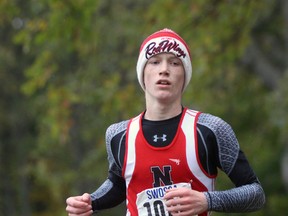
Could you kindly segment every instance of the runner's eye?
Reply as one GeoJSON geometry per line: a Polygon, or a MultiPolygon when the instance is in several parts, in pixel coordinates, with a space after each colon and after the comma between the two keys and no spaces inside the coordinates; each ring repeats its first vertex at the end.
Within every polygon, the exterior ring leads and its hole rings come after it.
{"type": "Polygon", "coordinates": [[[160,61],[154,58],[152,58],[148,60],[148,64],[159,64],[160,62],[160,61]]]}
{"type": "Polygon", "coordinates": [[[182,64],[178,61],[172,61],[170,64],[174,66],[178,66],[182,64]]]}

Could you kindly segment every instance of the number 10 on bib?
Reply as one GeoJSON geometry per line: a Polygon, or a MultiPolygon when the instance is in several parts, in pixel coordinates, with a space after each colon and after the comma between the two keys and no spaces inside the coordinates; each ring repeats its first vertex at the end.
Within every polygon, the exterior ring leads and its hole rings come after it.
{"type": "Polygon", "coordinates": [[[183,187],[192,189],[191,188],[191,184],[189,183],[180,183],[176,184],[147,189],[137,194],[137,199],[136,203],[138,211],[138,215],[141,216],[172,216],[167,210],[166,208],[165,201],[163,198],[167,190],[173,188],[179,188],[183,187]]]}

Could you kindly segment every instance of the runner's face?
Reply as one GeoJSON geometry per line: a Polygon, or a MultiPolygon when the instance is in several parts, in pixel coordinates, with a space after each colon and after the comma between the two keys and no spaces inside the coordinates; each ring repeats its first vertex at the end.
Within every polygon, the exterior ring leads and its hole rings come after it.
{"type": "Polygon", "coordinates": [[[175,100],[181,98],[184,82],[185,77],[184,68],[181,60],[173,54],[169,53],[162,53],[152,57],[148,60],[144,69],[144,82],[146,94],[147,97],[151,97],[160,100],[175,100]]]}

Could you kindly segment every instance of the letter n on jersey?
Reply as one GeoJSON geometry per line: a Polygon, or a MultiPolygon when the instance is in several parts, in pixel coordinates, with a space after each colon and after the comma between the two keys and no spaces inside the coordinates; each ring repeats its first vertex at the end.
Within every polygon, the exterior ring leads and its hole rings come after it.
{"type": "Polygon", "coordinates": [[[173,183],[171,177],[171,166],[170,166],[166,165],[168,166],[163,166],[162,169],[158,166],[155,166],[151,167],[151,172],[153,176],[154,181],[153,186],[153,187],[157,187],[167,185],[172,185],[173,183]]]}

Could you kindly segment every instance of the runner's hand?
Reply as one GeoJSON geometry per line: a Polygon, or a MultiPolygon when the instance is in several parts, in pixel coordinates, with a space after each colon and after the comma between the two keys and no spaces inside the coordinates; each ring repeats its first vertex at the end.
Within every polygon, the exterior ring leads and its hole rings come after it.
{"type": "Polygon", "coordinates": [[[92,203],[90,195],[87,193],[85,193],[81,196],[76,196],[67,198],[66,203],[67,204],[66,209],[68,216],[88,216],[92,215],[93,211],[92,210],[92,203]]]}
{"type": "Polygon", "coordinates": [[[167,207],[167,210],[174,216],[188,216],[197,215],[202,213],[208,210],[208,205],[207,200],[204,194],[204,193],[190,189],[186,188],[174,188],[168,190],[164,197],[166,201],[165,203],[167,207]]]}

